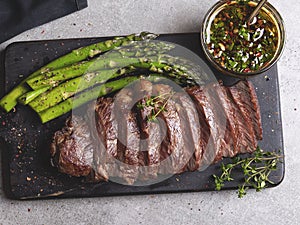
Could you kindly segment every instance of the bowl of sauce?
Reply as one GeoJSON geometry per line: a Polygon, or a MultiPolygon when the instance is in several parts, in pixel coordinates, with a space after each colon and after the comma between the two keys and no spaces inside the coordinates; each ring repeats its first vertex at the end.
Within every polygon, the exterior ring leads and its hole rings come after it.
{"type": "Polygon", "coordinates": [[[275,8],[268,2],[264,5],[257,16],[248,24],[248,19],[258,2],[250,1],[241,1],[221,1],[215,4],[209,11],[204,20],[201,32],[201,41],[202,47],[207,58],[213,65],[217,69],[224,74],[239,77],[246,77],[256,75],[265,72],[275,64],[279,58],[283,50],[285,39],[285,32],[282,18],[275,8]]]}

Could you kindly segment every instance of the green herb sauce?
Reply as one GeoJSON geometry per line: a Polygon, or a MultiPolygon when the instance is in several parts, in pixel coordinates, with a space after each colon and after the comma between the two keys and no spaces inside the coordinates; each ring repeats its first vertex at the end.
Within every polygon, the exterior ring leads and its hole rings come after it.
{"type": "Polygon", "coordinates": [[[251,24],[247,24],[246,21],[255,8],[247,2],[228,1],[223,10],[216,14],[211,23],[210,31],[206,35],[206,40],[209,51],[217,63],[227,70],[242,73],[247,73],[255,71],[265,67],[275,54],[279,43],[278,38],[278,30],[274,22],[263,9],[261,10],[258,16],[253,20],[251,24]]]}

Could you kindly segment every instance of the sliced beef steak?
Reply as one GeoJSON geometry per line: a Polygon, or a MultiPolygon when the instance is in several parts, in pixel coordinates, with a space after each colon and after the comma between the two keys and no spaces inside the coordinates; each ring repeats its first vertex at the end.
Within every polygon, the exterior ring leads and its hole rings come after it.
{"type": "Polygon", "coordinates": [[[140,126],[141,131],[140,152],[140,159],[144,159],[144,166],[147,166],[141,168],[140,173],[140,179],[144,180],[157,177],[160,163],[160,151],[162,139],[165,132],[162,125],[159,122],[155,123],[149,121],[153,108],[146,105],[146,101],[152,96],[153,92],[153,86],[151,82],[142,78],[135,86],[135,93],[140,101],[138,103],[136,109],[140,126]]]}
{"type": "Polygon", "coordinates": [[[212,163],[220,160],[224,157],[232,157],[240,153],[253,152],[257,145],[257,140],[262,139],[262,128],[259,105],[253,85],[247,81],[241,81],[231,87],[225,87],[218,83],[214,83],[199,87],[185,88],[186,93],[182,92],[175,93],[173,88],[165,84],[154,84],[142,78],[132,89],[124,89],[113,98],[99,98],[92,108],[88,109],[87,116],[89,120],[74,116],[66,121],[65,127],[54,134],[51,150],[52,162],[62,172],[74,176],[86,176],[95,180],[107,180],[112,177],[120,177],[130,185],[139,180],[147,180],[155,178],[160,174],[169,174],[180,173],[186,170],[191,171],[202,170],[212,163]],[[163,96],[155,105],[150,106],[146,104],[149,99],[156,96],[163,96]],[[155,121],[148,120],[153,114],[157,115],[155,121]],[[146,107],[138,107],[139,104],[146,107]]]}
{"type": "Polygon", "coordinates": [[[211,164],[214,160],[218,160],[222,157],[219,151],[222,147],[222,143],[224,143],[226,126],[225,128],[225,121],[226,117],[224,113],[224,108],[220,107],[220,103],[217,94],[214,89],[215,84],[211,84],[210,86],[206,87],[197,87],[191,88],[187,90],[188,92],[195,102],[199,116],[203,135],[202,144],[202,151],[203,151],[201,163],[201,167],[205,167],[211,164]]]}
{"type": "Polygon", "coordinates": [[[262,131],[261,116],[259,104],[255,89],[252,83],[247,81],[241,81],[231,87],[229,87],[229,90],[235,102],[239,107],[243,114],[244,118],[246,118],[248,123],[252,126],[257,140],[261,140],[262,138],[262,131]]]}
{"type": "Polygon", "coordinates": [[[114,113],[113,109],[114,105],[114,102],[112,98],[99,98],[95,107],[95,116],[96,126],[98,133],[98,137],[100,142],[97,151],[94,155],[95,155],[96,169],[96,173],[103,177],[107,179],[111,176],[120,176],[119,170],[119,166],[116,162],[118,159],[118,125],[114,113]]]}
{"type": "Polygon", "coordinates": [[[158,84],[153,87],[155,92],[154,96],[163,96],[164,101],[163,99],[159,106],[164,108],[158,116],[164,121],[167,129],[167,133],[165,137],[161,146],[161,164],[160,169],[163,174],[172,174],[182,172],[185,168],[189,160],[186,156],[185,147],[189,143],[185,143],[184,132],[184,125],[181,120],[178,109],[178,107],[176,107],[176,103],[172,97],[173,95],[173,91],[171,87],[167,85],[162,84],[158,84]]]}
{"type": "Polygon", "coordinates": [[[116,116],[118,125],[118,144],[120,151],[119,155],[119,159],[124,159],[120,163],[120,171],[122,174],[122,178],[129,184],[133,184],[137,178],[139,173],[139,161],[140,139],[140,132],[137,123],[137,119],[136,115],[132,110],[134,104],[132,97],[134,93],[133,92],[132,88],[123,88],[116,96],[114,102],[115,106],[114,111],[114,115],[116,116]]]}
{"type": "Polygon", "coordinates": [[[95,147],[90,134],[89,128],[87,124],[82,118],[73,116],[67,120],[65,126],[61,131],[57,131],[54,135],[52,143],[50,148],[50,152],[52,157],[52,164],[59,168],[60,172],[68,174],[72,176],[89,176],[92,172],[93,158],[93,154],[95,147]]]}
{"type": "MultiPolygon", "coordinates": [[[[253,127],[251,122],[251,118],[249,117],[245,114],[245,110],[243,110],[234,97],[234,96],[231,91],[230,88],[225,87],[221,87],[224,93],[228,98],[229,100],[232,105],[234,117],[236,118],[235,121],[237,133],[237,143],[235,148],[236,148],[238,153],[242,153],[251,152],[256,149],[257,145],[257,142],[253,127]]],[[[236,152],[234,152],[230,155],[229,153],[229,155],[223,154],[224,157],[232,157],[236,155],[236,152]]]]}
{"type": "Polygon", "coordinates": [[[225,127],[226,126],[224,137],[224,140],[221,147],[219,150],[218,154],[219,158],[216,158],[216,162],[222,159],[222,157],[227,157],[235,155],[238,153],[237,145],[239,136],[238,135],[238,131],[235,120],[236,119],[235,110],[227,95],[222,88],[220,84],[214,84],[214,90],[217,94],[221,107],[223,107],[225,116],[224,118],[226,121],[225,127]]]}
{"type": "Polygon", "coordinates": [[[190,159],[187,165],[187,168],[190,172],[198,169],[200,165],[200,161],[202,156],[202,140],[201,127],[196,107],[194,103],[190,97],[185,93],[176,93],[173,98],[175,99],[176,105],[178,108],[179,114],[181,121],[184,126],[184,143],[188,143],[185,147],[186,156],[190,159]]]}

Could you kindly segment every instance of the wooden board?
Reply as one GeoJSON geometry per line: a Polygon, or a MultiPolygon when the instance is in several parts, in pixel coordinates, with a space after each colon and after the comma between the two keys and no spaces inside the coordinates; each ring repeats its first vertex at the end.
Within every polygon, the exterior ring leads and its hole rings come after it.
{"type": "MultiPolygon", "coordinates": [[[[3,186],[7,197],[15,199],[21,199],[55,197],[84,197],[166,193],[201,191],[214,191],[214,181],[211,175],[220,172],[220,164],[213,165],[203,172],[188,172],[174,176],[160,183],[154,185],[139,187],[127,186],[110,182],[88,183],[82,178],[75,178],[60,173],[50,165],[49,145],[53,133],[62,127],[68,115],[63,116],[46,124],[42,125],[34,112],[27,107],[17,106],[14,111],[8,114],[0,112],[0,129],[2,160],[3,186]]],[[[65,54],[72,49],[107,39],[108,38],[88,38],[86,39],[52,40],[13,43],[7,47],[5,54],[5,69],[4,80],[0,86],[7,92],[29,74],[55,58],[65,54]]],[[[280,106],[277,67],[275,66],[264,74],[250,79],[255,85],[261,108],[264,136],[264,140],[258,144],[263,148],[270,151],[279,149],[283,150],[283,141],[280,106]]],[[[188,48],[204,59],[203,53],[200,47],[200,39],[198,33],[188,33],[186,34],[175,34],[161,35],[159,39],[176,43],[188,48]]],[[[284,178],[284,162],[270,178],[275,182],[274,186],[278,185],[284,178]]],[[[213,69],[217,79],[221,79],[227,84],[235,83],[236,79],[223,76],[213,69]]],[[[240,178],[226,185],[223,189],[236,189],[240,183],[240,178]]],[[[242,174],[235,174],[237,178],[242,174]]]]}

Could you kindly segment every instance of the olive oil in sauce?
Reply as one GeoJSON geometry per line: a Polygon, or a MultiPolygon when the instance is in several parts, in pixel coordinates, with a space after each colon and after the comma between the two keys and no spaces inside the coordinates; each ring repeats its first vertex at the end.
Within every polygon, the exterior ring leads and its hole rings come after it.
{"type": "Polygon", "coordinates": [[[242,73],[249,73],[266,67],[275,55],[279,45],[278,34],[278,27],[274,21],[263,8],[250,24],[247,23],[247,20],[253,11],[255,6],[253,3],[246,1],[239,2],[235,1],[228,1],[221,10],[217,11],[214,17],[211,18],[210,24],[206,32],[206,42],[210,53],[217,63],[227,70],[242,73]]]}

